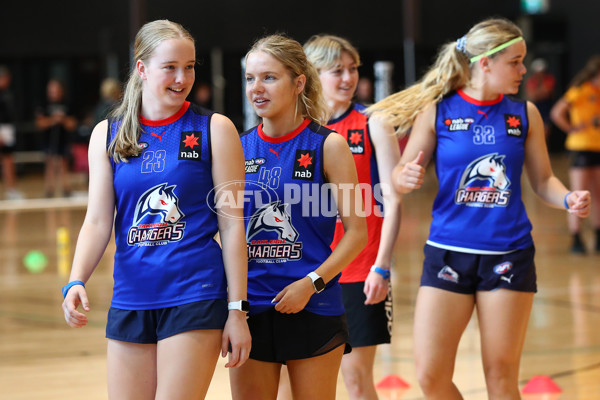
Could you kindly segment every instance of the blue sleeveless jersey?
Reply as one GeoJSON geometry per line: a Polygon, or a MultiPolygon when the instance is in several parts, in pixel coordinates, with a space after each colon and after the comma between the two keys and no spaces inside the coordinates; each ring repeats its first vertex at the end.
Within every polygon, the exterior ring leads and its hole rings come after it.
{"type": "MultiPolygon", "coordinates": [[[[220,246],[213,238],[218,230],[217,217],[210,209],[209,204],[213,205],[211,165],[210,122],[212,112],[186,102],[178,113],[165,120],[151,121],[141,118],[142,132],[138,142],[143,149],[139,156],[129,158],[127,162],[113,163],[116,212],[115,225],[116,249],[114,271],[114,292],[111,306],[119,309],[138,310],[164,308],[207,299],[226,299],[226,281],[220,246]]],[[[110,121],[109,132],[111,140],[116,133],[119,122],[110,121]]]]}
{"type": "Polygon", "coordinates": [[[435,164],[439,185],[439,190],[433,205],[433,217],[428,244],[466,252],[505,252],[532,246],[531,225],[522,202],[520,181],[523,167],[525,150],[524,146],[529,127],[526,102],[510,96],[502,96],[494,101],[477,101],[460,90],[447,96],[437,105],[436,124],[437,145],[435,151],[435,164]]]}
{"type": "MultiPolygon", "coordinates": [[[[246,169],[245,204],[246,231],[248,255],[248,296],[251,306],[251,312],[258,313],[273,307],[272,300],[283,288],[318,268],[331,254],[330,246],[335,232],[337,207],[324,178],[323,165],[323,147],[326,138],[332,131],[306,119],[296,130],[282,137],[272,138],[263,134],[261,125],[242,134],[241,141],[244,149],[246,169]]],[[[318,294],[313,294],[305,309],[316,314],[327,315],[342,315],[344,311],[338,275],[327,284],[325,290],[318,294]]]]}

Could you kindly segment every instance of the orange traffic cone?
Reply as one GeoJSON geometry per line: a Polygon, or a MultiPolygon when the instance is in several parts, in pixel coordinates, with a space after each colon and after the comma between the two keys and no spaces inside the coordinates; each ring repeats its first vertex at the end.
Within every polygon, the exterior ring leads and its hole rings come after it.
{"type": "Polygon", "coordinates": [[[556,400],[560,397],[562,390],[549,376],[541,375],[532,377],[525,386],[521,390],[525,400],[556,400]]]}
{"type": "Polygon", "coordinates": [[[389,375],[384,377],[380,382],[376,384],[376,388],[379,393],[383,399],[388,400],[399,400],[407,392],[410,387],[410,385],[400,377],[397,375],[389,375]]]}

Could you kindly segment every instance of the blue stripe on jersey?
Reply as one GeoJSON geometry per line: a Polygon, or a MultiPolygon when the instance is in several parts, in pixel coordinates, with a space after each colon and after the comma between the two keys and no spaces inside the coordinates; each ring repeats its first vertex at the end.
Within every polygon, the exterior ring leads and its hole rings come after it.
{"type": "MultiPolygon", "coordinates": [[[[331,130],[306,120],[297,130],[280,138],[270,138],[262,133],[261,125],[241,135],[246,161],[246,196],[245,210],[247,243],[249,264],[248,279],[248,296],[252,313],[262,312],[275,305],[270,302],[283,288],[318,268],[331,254],[330,244],[334,234],[337,212],[337,208],[325,181],[323,171],[323,145],[331,130]]],[[[311,312],[323,315],[341,315],[344,311],[338,276],[329,282],[323,292],[313,295],[305,309],[311,312]]]]}
{"type": "Polygon", "coordinates": [[[522,201],[520,183],[525,153],[524,147],[529,127],[528,123],[526,102],[512,97],[502,97],[496,102],[478,103],[459,91],[446,96],[437,106],[436,121],[437,145],[435,150],[436,170],[439,182],[439,190],[433,205],[433,217],[429,240],[440,245],[459,247],[472,250],[503,251],[528,248],[532,245],[531,226],[522,201]]]}
{"type": "MultiPolygon", "coordinates": [[[[215,203],[211,191],[213,187],[210,158],[210,123],[211,113],[192,105],[179,119],[166,124],[142,125],[142,132],[138,141],[144,148],[139,157],[130,157],[128,162],[113,163],[117,215],[115,219],[116,250],[114,273],[114,291],[112,307],[133,310],[164,308],[207,299],[226,299],[226,282],[220,247],[213,238],[218,229],[216,216],[208,205],[215,203]]],[[[115,134],[118,123],[111,122],[111,138],[115,134]]]]}

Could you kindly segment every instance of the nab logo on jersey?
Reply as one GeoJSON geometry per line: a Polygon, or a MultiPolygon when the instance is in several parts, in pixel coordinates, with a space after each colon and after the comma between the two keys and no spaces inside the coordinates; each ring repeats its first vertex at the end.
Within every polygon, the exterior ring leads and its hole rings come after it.
{"type": "Polygon", "coordinates": [[[190,131],[188,132],[181,132],[180,144],[179,148],[178,159],[181,160],[192,160],[201,161],[201,132],[195,131],[190,131]]]}
{"type": "Polygon", "coordinates": [[[354,154],[364,154],[365,150],[364,137],[364,129],[348,129],[348,136],[347,141],[351,151],[354,154]]]}
{"type": "Polygon", "coordinates": [[[519,115],[508,114],[504,114],[504,118],[506,131],[508,135],[515,136],[521,136],[522,132],[522,123],[521,116],[519,115]]]}
{"type": "Polygon", "coordinates": [[[293,174],[292,178],[295,179],[308,180],[312,181],[314,177],[315,163],[315,150],[300,150],[296,150],[296,154],[294,163],[293,174]]]}

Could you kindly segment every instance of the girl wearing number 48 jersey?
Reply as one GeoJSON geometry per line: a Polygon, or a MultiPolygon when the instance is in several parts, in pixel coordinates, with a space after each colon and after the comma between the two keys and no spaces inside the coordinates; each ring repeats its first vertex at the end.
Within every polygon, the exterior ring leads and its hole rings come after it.
{"type": "Polygon", "coordinates": [[[418,380],[427,399],[462,399],[461,394],[452,381],[456,353],[460,338],[475,308],[479,319],[483,364],[489,399],[519,399],[518,381],[519,364],[536,284],[533,241],[530,233],[531,227],[521,197],[521,173],[524,166],[532,188],[539,197],[554,208],[562,208],[580,217],[587,217],[590,207],[590,194],[586,191],[569,192],[552,172],[545,143],[543,122],[534,104],[509,96],[517,93],[526,70],[522,63],[527,50],[520,29],[509,20],[491,19],[477,24],[462,38],[443,47],[435,64],[418,83],[377,103],[371,109],[388,114],[400,131],[412,130],[405,152],[394,170],[392,181],[399,193],[406,194],[422,186],[426,164],[433,158],[440,187],[433,206],[433,218],[425,250],[424,267],[416,304],[414,328],[414,345],[418,380]]]}
{"type": "Polygon", "coordinates": [[[248,271],[249,324],[252,340],[250,359],[239,369],[230,371],[233,400],[276,399],[282,365],[287,364],[294,399],[335,399],[337,376],[343,354],[350,349],[339,278],[340,272],[364,247],[367,236],[360,195],[356,189],[358,182],[351,153],[344,139],[323,126],[327,115],[317,72],[307,59],[301,46],[296,40],[273,34],[257,41],[246,55],[246,96],[262,121],[260,125],[242,134],[241,139],[246,161],[246,191],[252,191],[251,202],[245,203],[246,237],[249,258],[248,271]],[[347,233],[333,252],[330,247],[333,238],[338,210],[347,233]],[[265,192],[272,195],[261,197],[265,192]]]}

